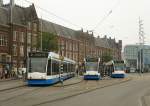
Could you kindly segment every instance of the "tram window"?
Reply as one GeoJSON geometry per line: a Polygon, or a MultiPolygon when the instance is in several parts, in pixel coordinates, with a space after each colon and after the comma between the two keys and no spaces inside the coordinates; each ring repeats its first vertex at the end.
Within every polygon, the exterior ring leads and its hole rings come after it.
{"type": "Polygon", "coordinates": [[[71,64],[70,67],[71,72],[73,72],[73,64],[71,64]]]}
{"type": "Polygon", "coordinates": [[[57,61],[52,61],[52,74],[54,75],[59,74],[59,62],[57,61]]]}
{"type": "Polygon", "coordinates": [[[28,63],[29,67],[29,71],[30,73],[32,69],[31,64],[31,59],[29,59],[29,65],[28,63]]]}
{"type": "Polygon", "coordinates": [[[51,75],[51,59],[48,60],[47,71],[47,75],[51,75]]]}
{"type": "Polygon", "coordinates": [[[71,72],[71,64],[69,62],[69,72],[71,72]]]}
{"type": "Polygon", "coordinates": [[[63,63],[63,71],[66,72],[67,72],[67,63],[63,63]]]}
{"type": "Polygon", "coordinates": [[[67,71],[70,72],[69,65],[69,63],[67,63],[67,71]]]}

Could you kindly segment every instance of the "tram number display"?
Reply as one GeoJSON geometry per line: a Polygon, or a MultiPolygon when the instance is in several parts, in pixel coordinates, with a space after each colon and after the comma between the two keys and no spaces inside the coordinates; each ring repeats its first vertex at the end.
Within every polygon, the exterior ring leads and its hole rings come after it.
{"type": "Polygon", "coordinates": [[[119,64],[120,62],[120,64],[125,62],[123,61],[115,61],[113,62],[119,64]]]}
{"type": "Polygon", "coordinates": [[[44,52],[31,52],[33,53],[29,53],[29,57],[48,57],[48,53],[44,52]]]}

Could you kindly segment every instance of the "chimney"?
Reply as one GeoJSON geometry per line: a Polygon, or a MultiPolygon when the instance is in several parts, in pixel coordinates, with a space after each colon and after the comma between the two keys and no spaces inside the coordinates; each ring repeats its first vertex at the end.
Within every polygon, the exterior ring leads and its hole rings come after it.
{"type": "Polygon", "coordinates": [[[13,7],[15,5],[15,1],[14,0],[10,0],[10,5],[13,7]]]}
{"type": "Polygon", "coordinates": [[[3,0],[0,0],[0,7],[4,6],[3,5],[3,0]]]}
{"type": "Polygon", "coordinates": [[[83,28],[81,28],[81,32],[83,33],[83,28]]]}

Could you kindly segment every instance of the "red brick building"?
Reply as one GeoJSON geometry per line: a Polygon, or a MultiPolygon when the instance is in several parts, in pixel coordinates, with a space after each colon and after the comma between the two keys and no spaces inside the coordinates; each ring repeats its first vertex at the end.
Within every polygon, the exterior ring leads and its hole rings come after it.
{"type": "MultiPolygon", "coordinates": [[[[122,43],[120,40],[118,43],[113,39],[109,38],[108,39],[106,35],[104,38],[97,37],[96,39],[93,34],[94,33],[90,33],[87,31],[88,32],[83,32],[83,30],[78,30],[80,31],[73,30],[57,24],[44,20],[39,19],[42,24],[42,32],[44,32],[55,33],[58,37],[58,45],[63,45],[62,54],[64,56],[74,60],[79,63],[80,62],[82,62],[85,57],[88,56],[92,56],[101,57],[101,58],[105,55],[110,55],[114,58],[112,59],[121,59],[121,53],[122,43]]],[[[58,52],[59,54],[60,52],[60,48],[58,52]]],[[[39,30],[41,30],[40,28],[39,30]]]]}
{"type": "MultiPolygon", "coordinates": [[[[118,43],[114,40],[116,39],[107,38],[106,36],[102,38],[99,37],[95,38],[93,34],[94,33],[84,32],[82,29],[77,31],[48,21],[39,19],[36,12],[35,8],[33,4],[28,7],[21,7],[17,5],[14,4],[13,0],[11,0],[11,4],[3,5],[2,0],[0,0],[0,53],[0,68],[5,65],[8,64],[18,68],[20,67],[24,67],[25,66],[25,62],[28,52],[33,51],[37,51],[39,47],[37,47],[37,42],[41,32],[48,32],[56,34],[58,38],[58,45],[63,45],[62,54],[64,56],[74,60],[79,63],[83,61],[83,59],[87,56],[97,56],[101,57],[106,54],[110,55],[115,59],[121,59],[121,55],[122,43],[121,39],[118,43]]],[[[56,52],[60,54],[60,48],[62,47],[59,47],[59,51],[56,52]]]]}
{"type": "Polygon", "coordinates": [[[37,45],[36,46],[37,40],[38,32],[38,18],[35,9],[34,5],[30,5],[29,7],[21,7],[17,5],[14,4],[13,0],[10,3],[5,5],[1,4],[0,11],[0,16],[1,14],[0,21],[0,58],[1,56],[0,61],[5,62],[3,65],[4,67],[6,64],[10,64],[9,65],[17,68],[26,66],[25,65],[25,62],[27,54],[30,50],[36,51],[37,45]]]}

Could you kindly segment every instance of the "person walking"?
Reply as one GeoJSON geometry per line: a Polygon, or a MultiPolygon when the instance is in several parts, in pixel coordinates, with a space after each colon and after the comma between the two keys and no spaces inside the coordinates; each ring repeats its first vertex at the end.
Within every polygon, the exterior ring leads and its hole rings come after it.
{"type": "Polygon", "coordinates": [[[2,79],[2,66],[0,64],[0,79],[2,79]]]}
{"type": "Polygon", "coordinates": [[[76,74],[78,77],[79,73],[79,69],[77,63],[75,67],[76,74]]]}

